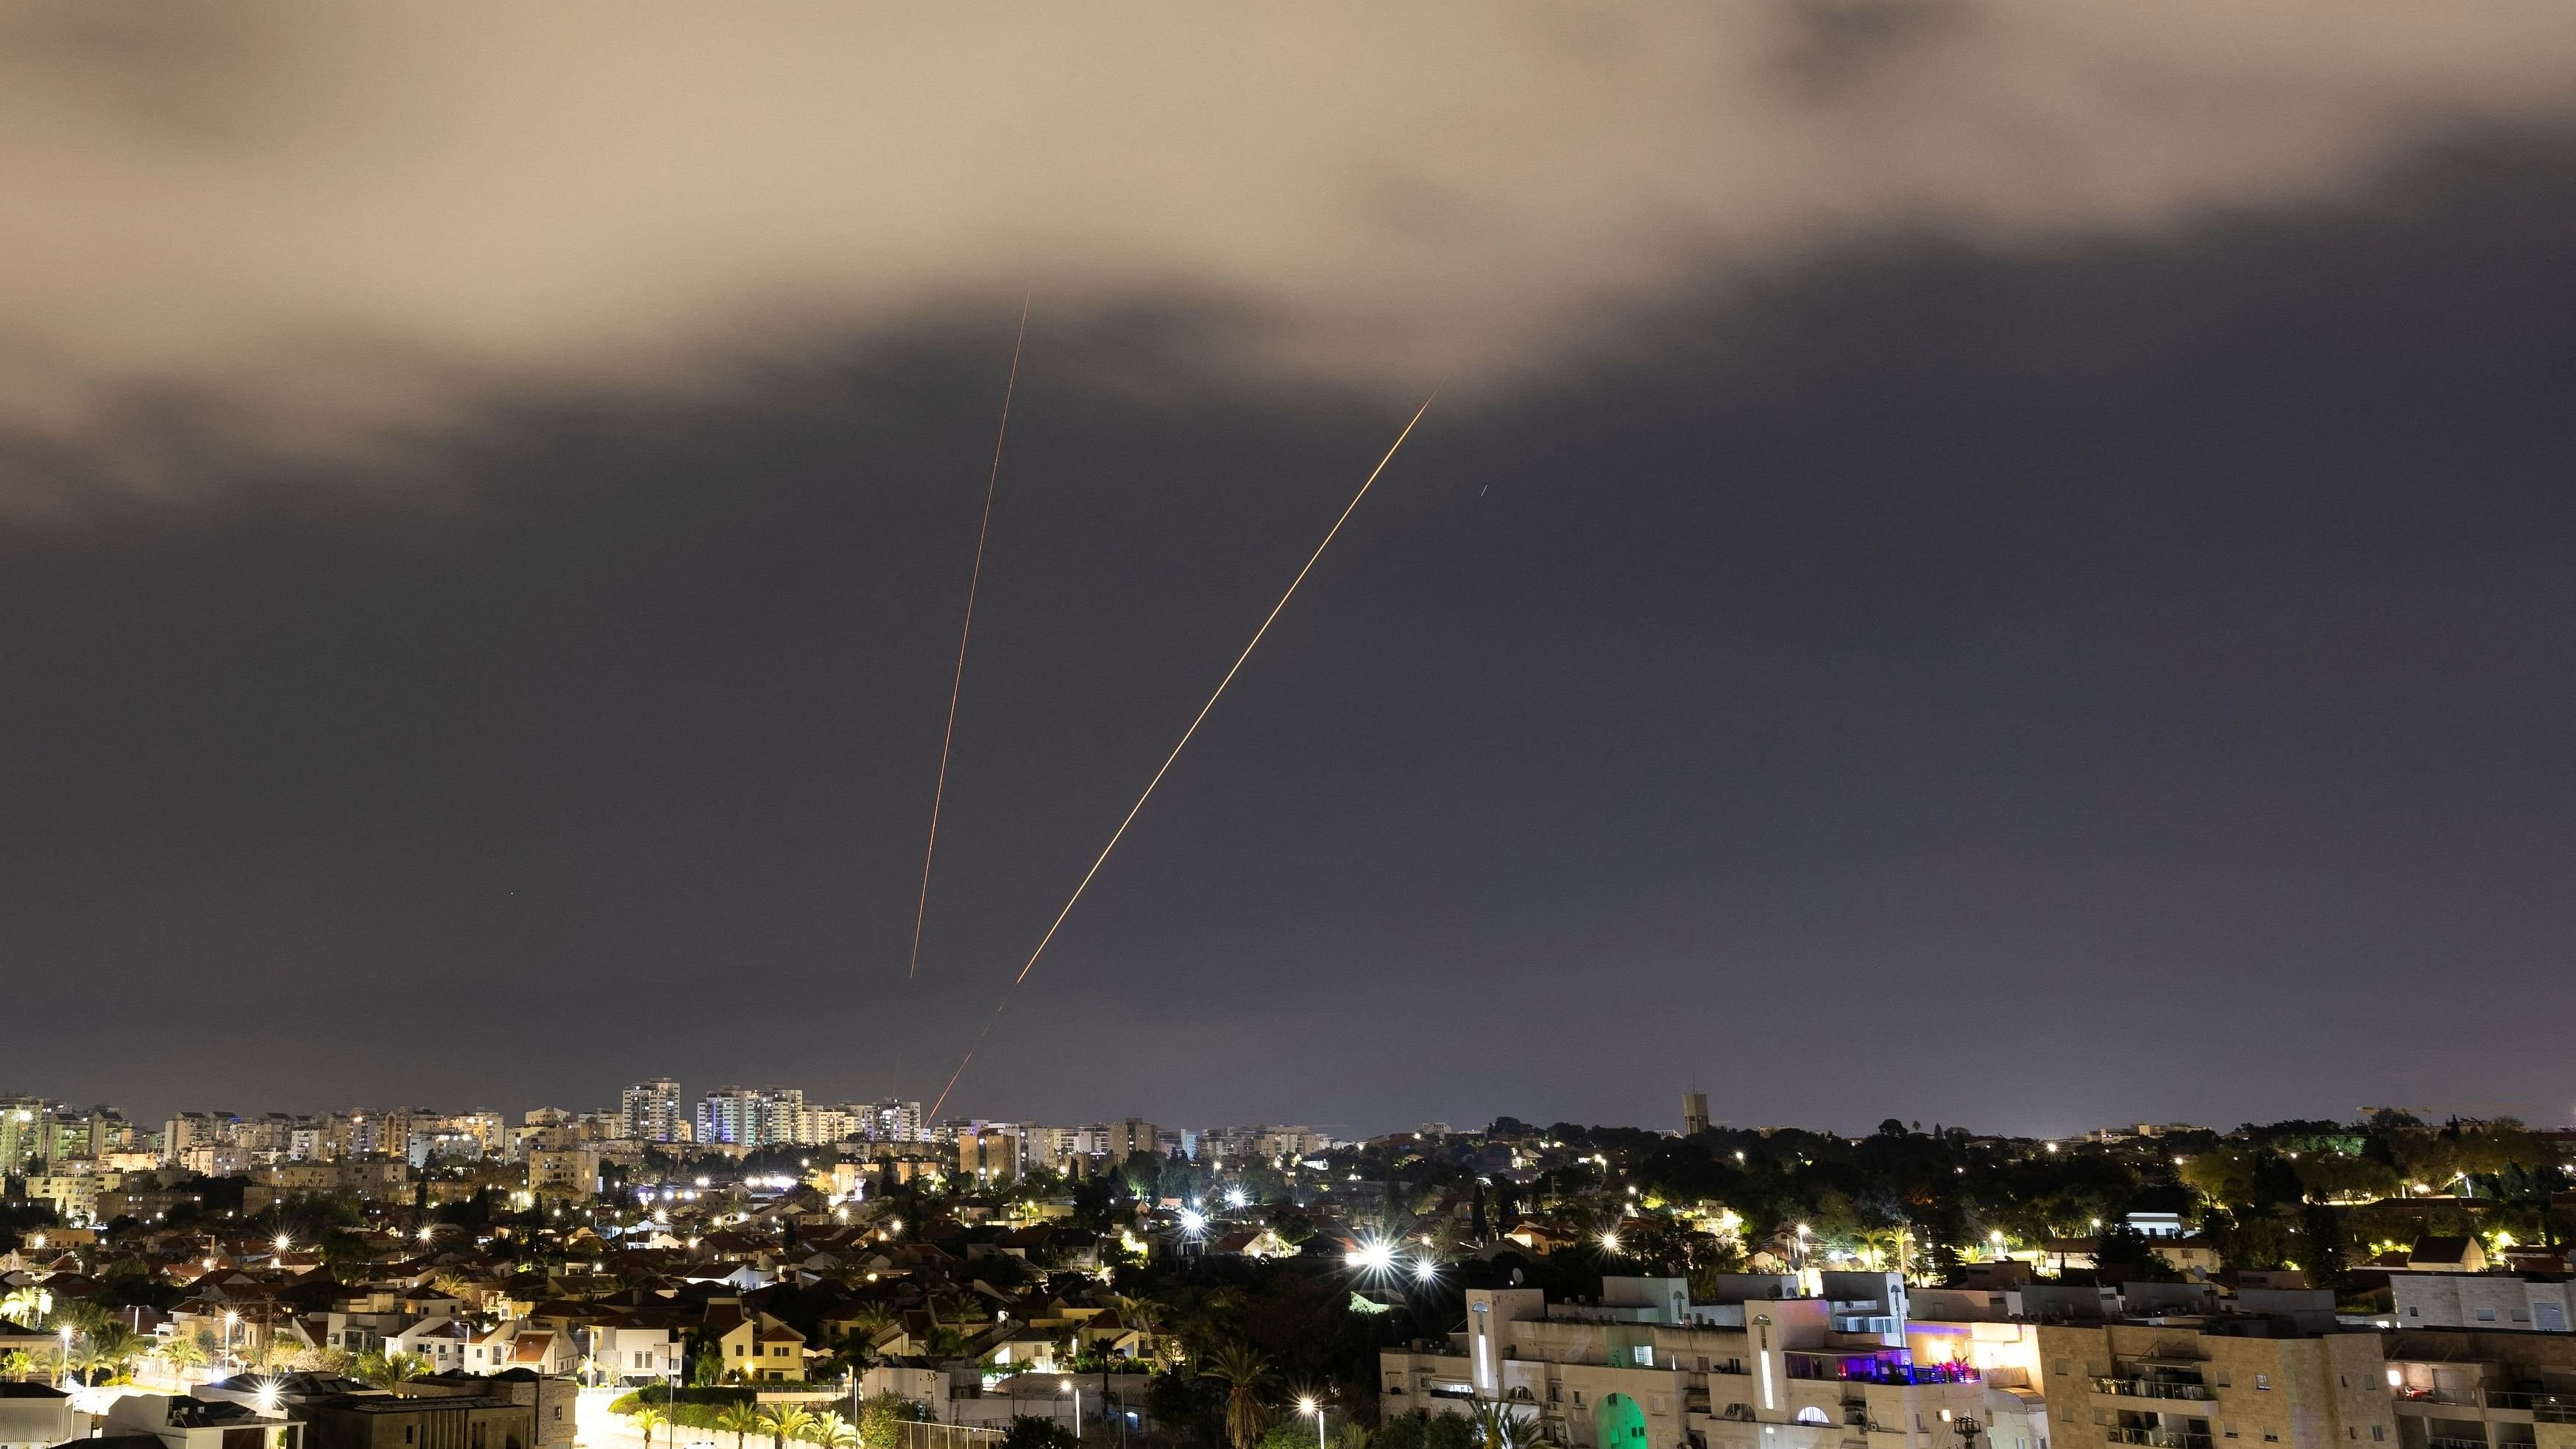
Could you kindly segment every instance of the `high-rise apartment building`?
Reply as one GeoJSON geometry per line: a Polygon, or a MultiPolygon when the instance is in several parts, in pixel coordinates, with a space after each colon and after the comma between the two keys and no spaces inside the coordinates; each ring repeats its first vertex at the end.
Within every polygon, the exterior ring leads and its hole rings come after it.
{"type": "Polygon", "coordinates": [[[646,1142],[669,1143],[680,1141],[685,1137],[680,1084],[671,1078],[655,1078],[627,1087],[620,1095],[626,1136],[646,1142]]]}
{"type": "Polygon", "coordinates": [[[804,1103],[802,1089],[777,1087],[756,1089],[730,1085],[712,1089],[699,1103],[696,1115],[696,1140],[702,1143],[724,1144],[749,1148],[794,1142],[804,1103]]]}
{"type": "Polygon", "coordinates": [[[1706,1093],[1699,1091],[1687,1091],[1682,1094],[1682,1135],[1687,1138],[1695,1136],[1708,1130],[1710,1123],[1706,1093]]]}
{"type": "Polygon", "coordinates": [[[921,1105],[918,1101],[889,1099],[873,1105],[869,1135],[877,1141],[892,1142],[917,1142],[925,1139],[921,1105]]]}

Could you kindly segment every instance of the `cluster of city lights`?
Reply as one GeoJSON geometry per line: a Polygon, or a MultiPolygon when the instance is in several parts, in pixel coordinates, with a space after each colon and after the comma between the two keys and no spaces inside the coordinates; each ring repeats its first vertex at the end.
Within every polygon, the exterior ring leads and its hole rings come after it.
{"type": "Polygon", "coordinates": [[[1403,1264],[1394,1242],[1374,1238],[1361,1240],[1360,1245],[1344,1255],[1347,1266],[1368,1276],[1381,1277],[1407,1271],[1418,1282],[1429,1284],[1438,1277],[1438,1262],[1427,1253],[1414,1259],[1408,1267],[1403,1264]]]}

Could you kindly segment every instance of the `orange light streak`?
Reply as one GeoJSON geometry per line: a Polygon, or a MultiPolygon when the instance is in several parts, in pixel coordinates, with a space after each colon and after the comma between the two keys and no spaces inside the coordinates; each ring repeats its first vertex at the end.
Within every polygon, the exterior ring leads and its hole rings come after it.
{"type": "Polygon", "coordinates": [[[1117,845],[1267,633],[1437,397],[1437,387],[1405,425],[1237,657],[1090,866],[996,1006],[993,1013],[927,1114],[933,1119],[987,1037],[1019,985],[1024,982],[1117,845]]]}

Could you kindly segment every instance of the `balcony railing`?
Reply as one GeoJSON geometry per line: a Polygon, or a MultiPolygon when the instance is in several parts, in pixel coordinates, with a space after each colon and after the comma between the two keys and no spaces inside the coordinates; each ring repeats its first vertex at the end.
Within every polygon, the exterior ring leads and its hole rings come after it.
{"type": "MultiPolygon", "coordinates": [[[[2151,1449],[2215,1449],[2211,1434],[2151,1429],[2114,1427],[2108,1431],[2112,1443],[2147,1446],[2151,1449]]],[[[2481,1441],[2477,1449],[2488,1449],[2481,1441]]]]}
{"type": "Polygon", "coordinates": [[[2203,1384],[2160,1380],[2149,1378],[2117,1378],[2097,1377],[2092,1380],[2093,1390],[2098,1393],[2135,1397],[2191,1401],[2214,1401],[2214,1390],[2203,1384]]]}
{"type": "Polygon", "coordinates": [[[2400,1405],[2425,1404],[2530,1411],[2538,1421],[2556,1423],[2576,1422],[2576,1393],[2555,1393],[2543,1391],[2474,1388],[2470,1389],[2406,1389],[2399,1392],[2394,1401],[2400,1405]]]}
{"type": "MultiPolygon", "coordinates": [[[[2537,1417],[2544,1413],[2576,1414],[2576,1394],[2526,1390],[2482,1390],[2479,1396],[2486,1407],[2529,1410],[2537,1417]]],[[[2556,1418],[2547,1422],[2571,1422],[2564,1418],[2556,1418]]]]}
{"type": "Polygon", "coordinates": [[[2435,1436],[2428,1436],[2427,1441],[2428,1449],[2492,1449],[2487,1440],[2481,1437],[2435,1436]]]}

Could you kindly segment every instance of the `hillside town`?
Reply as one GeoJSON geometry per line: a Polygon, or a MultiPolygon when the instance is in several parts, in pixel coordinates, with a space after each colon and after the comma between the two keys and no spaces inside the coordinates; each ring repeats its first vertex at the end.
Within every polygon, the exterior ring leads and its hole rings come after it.
{"type": "Polygon", "coordinates": [[[675,1081],[652,1079],[601,1111],[176,1114],[155,1125],[28,1095],[0,1104],[9,1252],[0,1259],[0,1449],[118,1438],[129,1449],[465,1449],[811,1442],[829,1449],[1158,1444],[1255,1449],[1526,1449],[2240,1449],[2370,1444],[2406,1449],[2569,1449],[2576,1444],[2574,1133],[2381,1109],[2349,1121],[2132,1125],[2043,1140],[1892,1119],[1863,1135],[1713,1124],[1705,1094],[1685,1093],[1674,1130],[1497,1121],[1344,1140],[1299,1125],[1173,1130],[1137,1119],[1059,1127],[970,1119],[924,1124],[916,1102],[812,1106],[796,1090],[719,1087],[686,1104],[675,1081]]]}

